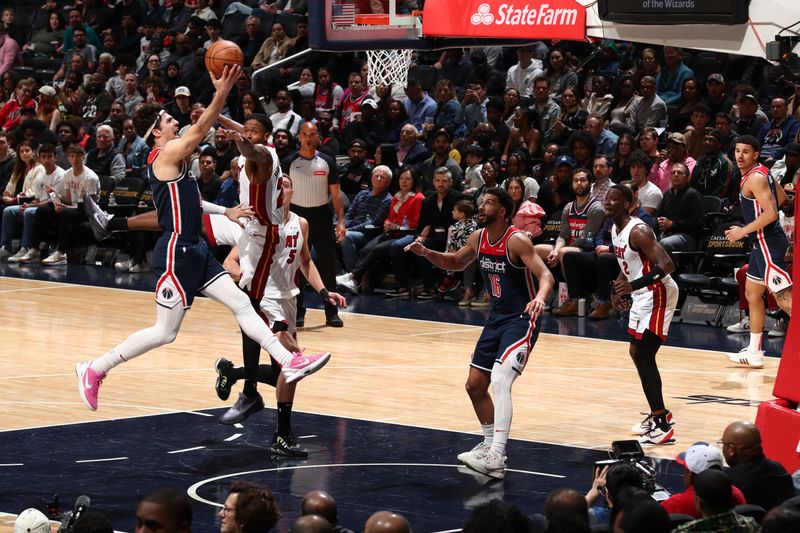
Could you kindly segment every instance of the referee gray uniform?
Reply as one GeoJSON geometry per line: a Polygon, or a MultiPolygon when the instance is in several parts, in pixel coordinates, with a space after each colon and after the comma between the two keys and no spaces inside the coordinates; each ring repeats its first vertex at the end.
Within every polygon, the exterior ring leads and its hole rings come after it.
{"type": "MultiPolygon", "coordinates": [[[[336,291],[335,269],[336,255],[336,239],[333,223],[333,213],[329,205],[329,185],[339,183],[338,172],[334,158],[317,151],[314,157],[310,159],[304,157],[298,152],[285,159],[282,163],[282,169],[292,179],[293,191],[291,211],[306,219],[309,225],[308,246],[316,249],[316,265],[326,289],[336,291]]],[[[338,315],[336,307],[325,301],[326,320],[338,315]]],[[[298,299],[298,316],[304,316],[303,294],[302,289],[298,299]]]]}

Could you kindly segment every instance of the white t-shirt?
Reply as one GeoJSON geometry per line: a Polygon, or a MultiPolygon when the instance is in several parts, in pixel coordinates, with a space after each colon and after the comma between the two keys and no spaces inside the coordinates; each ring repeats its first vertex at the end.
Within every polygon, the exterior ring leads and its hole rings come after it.
{"type": "Polygon", "coordinates": [[[73,168],[69,168],[64,174],[62,182],[62,189],[59,193],[66,203],[74,204],[82,200],[84,194],[95,195],[99,194],[100,188],[100,183],[98,175],[88,167],[84,166],[81,174],[75,175],[73,168]]]}
{"type": "Polygon", "coordinates": [[[298,114],[291,110],[285,112],[277,112],[271,115],[270,119],[273,125],[273,130],[281,129],[285,129],[291,132],[293,136],[296,136],[303,118],[298,114]]]}
{"type": "Polygon", "coordinates": [[[649,181],[647,181],[646,185],[638,188],[638,196],[639,202],[642,208],[651,208],[657,210],[660,206],[663,195],[659,187],[649,181]]]}
{"type": "Polygon", "coordinates": [[[64,170],[57,166],[51,174],[47,174],[43,165],[41,171],[37,173],[34,179],[33,187],[37,201],[46,201],[49,199],[48,195],[47,188],[51,187],[57,191],[61,188],[61,183],[63,180],[64,170]]]}

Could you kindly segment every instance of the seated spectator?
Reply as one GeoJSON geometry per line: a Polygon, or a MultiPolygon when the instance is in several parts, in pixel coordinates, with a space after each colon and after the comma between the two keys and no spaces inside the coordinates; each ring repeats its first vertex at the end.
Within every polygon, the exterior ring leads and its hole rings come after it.
{"type": "Polygon", "coordinates": [[[34,183],[37,177],[45,169],[38,163],[36,153],[31,144],[24,141],[17,145],[17,158],[11,176],[3,193],[3,202],[5,206],[3,211],[2,236],[0,240],[0,259],[12,257],[21,257],[27,253],[27,249],[22,248],[13,256],[11,252],[12,241],[16,224],[22,217],[26,207],[35,197],[34,183]]]}
{"type": "Polygon", "coordinates": [[[554,130],[554,126],[561,111],[559,105],[550,95],[550,90],[548,78],[544,76],[540,76],[534,79],[534,86],[533,93],[534,101],[530,107],[538,113],[540,119],[541,125],[540,129],[545,139],[556,139],[557,136],[554,130]]]}
{"type": "MultiPolygon", "coordinates": [[[[617,135],[603,126],[603,120],[601,116],[596,114],[590,114],[586,120],[585,126],[585,130],[594,140],[597,146],[596,152],[612,158],[616,150],[616,146],[618,139],[617,135]]],[[[573,157],[580,163],[582,162],[573,153],[573,157]]]]}
{"type": "MultiPolygon", "coordinates": [[[[3,231],[0,243],[9,250],[17,221],[21,218],[23,223],[23,230],[20,251],[7,259],[11,263],[18,263],[37,262],[41,259],[38,243],[34,241],[35,232],[36,214],[39,206],[45,205],[51,202],[51,194],[61,187],[64,171],[56,165],[55,148],[49,144],[44,144],[40,146],[37,158],[38,164],[31,169],[34,177],[30,189],[34,194],[33,198],[19,206],[11,206],[3,212],[3,231]],[[19,207],[19,216],[14,216],[14,207],[19,207]]],[[[22,147],[21,155],[25,153],[22,147]]]]}
{"type": "Polygon", "coordinates": [[[582,100],[582,107],[586,110],[589,115],[597,115],[600,119],[601,124],[605,121],[609,114],[614,96],[610,91],[610,85],[607,79],[602,74],[595,74],[592,78],[592,92],[582,100]]]}
{"type": "MultiPolygon", "coordinates": [[[[260,54],[267,36],[262,27],[261,19],[258,16],[252,15],[245,18],[244,33],[234,42],[242,49],[244,56],[244,65],[251,66],[253,71],[261,68],[253,65],[258,54],[260,54]]],[[[281,41],[281,47],[287,48],[292,44],[288,38],[281,41]]],[[[258,65],[264,62],[263,58],[258,65]]]]}
{"type": "MultiPolygon", "coordinates": [[[[503,102],[499,97],[493,96],[487,100],[486,105],[487,122],[495,129],[493,144],[501,152],[506,145],[510,136],[510,127],[502,120],[503,102]]],[[[539,150],[539,142],[528,144],[527,148],[529,152],[533,149],[533,154],[538,154],[539,150]]],[[[538,123],[531,118],[529,123],[531,128],[539,129],[538,123]]],[[[541,139],[541,135],[538,135],[539,139],[541,139]]],[[[529,137],[526,133],[526,137],[529,137]]]]}
{"type": "Polygon", "coordinates": [[[537,202],[545,211],[547,219],[555,212],[561,212],[566,204],[574,199],[574,193],[572,189],[572,172],[575,167],[574,160],[568,156],[558,156],[555,161],[555,170],[552,176],[542,184],[537,197],[537,202]]]}
{"type": "Polygon", "coordinates": [[[675,105],[679,102],[684,81],[688,78],[694,75],[693,71],[682,62],[682,53],[681,49],[671,46],[665,46],[663,51],[664,57],[664,67],[660,69],[656,79],[656,89],[657,93],[668,106],[675,105]]]}
{"type": "Polygon", "coordinates": [[[620,496],[620,501],[613,525],[615,531],[630,533],[669,533],[672,529],[670,518],[667,512],[654,501],[649,493],[640,489],[626,489],[620,496]]]}
{"type": "MultiPolygon", "coordinates": [[[[16,153],[10,145],[8,132],[0,131],[0,190],[4,191],[12,177],[16,162],[16,153]]],[[[0,211],[5,208],[6,203],[0,203],[0,211]]]]}
{"type": "Polygon", "coordinates": [[[362,106],[365,101],[373,99],[366,90],[360,73],[356,72],[352,72],[348,77],[348,89],[350,90],[343,95],[338,105],[340,131],[344,132],[345,126],[351,122],[360,120],[362,106]]]}
{"type": "MultiPolygon", "coordinates": [[[[429,250],[444,251],[446,246],[448,229],[453,223],[452,213],[455,203],[464,198],[461,193],[452,188],[452,177],[449,170],[444,167],[440,167],[434,171],[434,183],[435,193],[426,198],[422,203],[421,211],[417,233],[417,237],[429,250]]],[[[415,297],[420,300],[431,300],[434,296],[434,290],[436,283],[434,266],[422,256],[416,256],[424,288],[415,297]]],[[[398,281],[398,286],[408,285],[408,275],[406,270],[398,281]]],[[[392,263],[400,265],[403,260],[401,249],[399,256],[392,255],[392,263]]]]}
{"type": "Polygon", "coordinates": [[[172,488],[161,488],[147,494],[139,501],[136,512],[136,524],[143,529],[146,528],[152,531],[160,531],[164,533],[190,533],[192,528],[192,513],[191,504],[185,493],[172,488]]]}
{"type": "Polygon", "coordinates": [[[761,533],[791,533],[800,530],[800,512],[790,508],[779,507],[775,507],[767,513],[761,523],[761,533]]]}
{"type": "Polygon", "coordinates": [[[550,88],[550,96],[557,101],[561,101],[565,89],[578,87],[578,76],[566,60],[563,51],[557,48],[552,48],[549,53],[549,59],[547,68],[545,74],[548,80],[550,88]]]}
{"type": "Polygon", "coordinates": [[[483,196],[484,191],[490,188],[499,186],[498,180],[500,176],[500,164],[494,159],[490,159],[485,162],[481,168],[481,178],[484,183],[479,190],[474,193],[475,205],[480,206],[483,196]]]}
{"type": "Polygon", "coordinates": [[[542,234],[541,220],[544,216],[544,211],[539,205],[525,197],[525,188],[524,181],[519,177],[511,177],[504,182],[504,187],[507,191],[513,202],[512,225],[520,229],[525,231],[530,235],[531,239],[535,239],[542,234]]]}
{"type": "Polygon", "coordinates": [[[50,521],[47,515],[36,508],[32,507],[23,510],[15,519],[13,529],[14,533],[50,533],[50,521]]]}
{"type": "Polygon", "coordinates": [[[639,94],[636,79],[632,76],[628,75],[623,77],[619,81],[619,86],[618,95],[614,97],[610,105],[608,128],[618,134],[621,129],[632,129],[629,124],[634,110],[638,107],[642,98],[639,94]]]}
{"type": "MultiPolygon", "coordinates": [[[[475,217],[475,207],[471,200],[465,199],[459,201],[454,205],[452,215],[454,222],[448,229],[446,252],[454,252],[466,245],[468,238],[477,228],[477,223],[475,217]]],[[[447,271],[437,287],[438,293],[447,293],[456,289],[462,280],[465,289],[464,297],[458,302],[459,306],[468,306],[475,300],[475,284],[477,272],[477,266],[474,262],[461,272],[447,271]]]]}
{"type": "Polygon", "coordinates": [[[531,176],[541,185],[548,181],[553,174],[555,169],[555,162],[560,153],[560,148],[558,144],[552,143],[546,145],[542,155],[542,161],[534,166],[531,172],[531,176]]]}
{"type": "Polygon", "coordinates": [[[272,26],[270,37],[265,40],[253,59],[251,66],[254,71],[271,64],[285,57],[288,49],[292,44],[292,39],[287,36],[284,23],[280,21],[275,21],[272,26]]]}
{"type": "MultiPolygon", "coordinates": [[[[63,41],[66,23],[62,12],[55,10],[49,13],[47,26],[39,30],[32,36],[31,40],[22,46],[22,53],[32,53],[34,57],[47,59],[55,56],[57,50],[61,45],[63,41]]],[[[0,76],[3,72],[2,64],[0,64],[0,76]]],[[[3,55],[5,55],[5,48],[3,48],[3,55]]]]}
{"type": "Polygon", "coordinates": [[[528,173],[529,160],[526,153],[522,151],[516,151],[511,154],[508,160],[506,175],[508,177],[499,185],[505,189],[507,180],[513,177],[517,177],[521,179],[524,185],[524,198],[529,201],[536,202],[541,188],[538,182],[533,178],[527,175],[528,173]]]}
{"type": "Polygon", "coordinates": [[[768,511],[796,495],[790,474],[777,462],[765,457],[762,447],[761,435],[757,427],[750,422],[733,422],[726,427],[721,439],[723,456],[730,468],[726,471],[732,483],[741,490],[749,504],[759,505],[768,511]]]}
{"type": "MultiPolygon", "coordinates": [[[[480,146],[484,151],[484,158],[500,160],[503,147],[498,144],[498,138],[495,127],[490,122],[481,122],[475,126],[466,139],[458,143],[459,150],[463,150],[466,146],[475,145],[480,146]]],[[[456,160],[458,151],[453,151],[450,155],[456,160]]]]}
{"type": "MultiPolygon", "coordinates": [[[[445,128],[452,137],[459,125],[457,120],[460,109],[460,105],[456,97],[455,90],[451,81],[446,79],[441,79],[437,82],[435,90],[436,110],[434,117],[433,127],[436,131],[445,128]]],[[[430,124],[426,124],[426,132],[429,132],[430,124]]]]}
{"type": "Polygon", "coordinates": [[[287,86],[287,89],[291,91],[295,91],[299,98],[295,98],[295,102],[310,99],[313,108],[315,88],[314,76],[312,68],[308,66],[304,66],[300,70],[297,81],[287,86]]]}
{"type": "Polygon", "coordinates": [[[150,150],[145,141],[137,135],[134,127],[132,118],[126,117],[123,122],[123,134],[118,146],[118,150],[125,159],[126,165],[125,176],[130,177],[139,178],[144,177],[144,171],[150,150]]]}
{"type": "Polygon", "coordinates": [[[641,98],[638,103],[631,111],[628,117],[627,125],[635,131],[640,131],[646,128],[665,127],[667,120],[667,108],[666,104],[656,92],[656,80],[651,76],[646,76],[641,79],[640,86],[641,98]]]}
{"type": "Polygon", "coordinates": [[[378,511],[370,516],[366,522],[364,528],[364,533],[411,533],[411,528],[407,520],[401,515],[397,513],[389,511],[378,511]]]}
{"type": "Polygon", "coordinates": [[[399,191],[393,196],[387,217],[383,225],[383,233],[370,241],[361,249],[357,263],[353,271],[337,277],[337,285],[341,285],[355,292],[360,287],[365,292],[379,282],[379,273],[375,267],[383,260],[390,257],[395,277],[395,288],[386,293],[386,298],[406,298],[410,297],[409,284],[409,276],[403,256],[405,247],[413,241],[414,235],[419,226],[420,213],[424,195],[417,191],[419,177],[415,170],[407,167],[400,170],[398,177],[399,191]]]}
{"type": "Polygon", "coordinates": [[[705,104],[709,107],[712,117],[720,113],[729,114],[735,102],[732,96],[725,92],[725,81],[723,76],[718,73],[713,73],[708,76],[706,83],[706,91],[705,104]]]}
{"type": "Polygon", "coordinates": [[[784,151],[784,157],[776,162],[770,170],[770,172],[777,182],[784,186],[791,184],[796,186],[800,175],[800,143],[794,142],[788,144],[784,151]]]}
{"type": "Polygon", "coordinates": [[[516,505],[511,504],[500,499],[494,499],[475,508],[463,524],[461,531],[465,533],[482,533],[492,531],[504,531],[523,532],[532,531],[531,522],[516,505]]]}
{"type": "Polygon", "coordinates": [[[451,137],[446,129],[440,129],[434,135],[432,141],[433,154],[420,165],[421,185],[421,192],[426,193],[434,190],[433,184],[434,172],[437,168],[444,167],[450,171],[453,180],[454,186],[457,190],[461,190],[462,186],[462,177],[463,171],[457,162],[450,156],[451,148],[451,137]]]}
{"type": "Polygon", "coordinates": [[[214,153],[212,148],[207,148],[200,154],[199,161],[199,166],[198,185],[203,200],[208,202],[215,203],[220,191],[222,183],[219,177],[215,172],[216,168],[216,162],[214,158],[214,153]]]}
{"type": "Polygon", "coordinates": [[[285,129],[291,132],[293,136],[297,135],[302,119],[292,108],[292,100],[288,90],[282,89],[276,93],[275,101],[277,108],[277,112],[269,116],[274,128],[279,129],[285,129]]]}
{"type": "Polygon", "coordinates": [[[78,128],[70,121],[62,120],[57,127],[56,133],[58,140],[58,144],[56,148],[57,163],[63,170],[71,167],[67,157],[67,150],[71,144],[77,142],[78,128]]]}
{"type": "Polygon", "coordinates": [[[636,141],[633,135],[629,133],[624,133],[619,136],[616,150],[613,158],[611,161],[611,180],[615,183],[631,179],[628,161],[630,156],[636,148],[636,141]]]}
{"type": "Polygon", "coordinates": [[[85,164],[99,176],[109,176],[113,178],[115,182],[119,182],[126,177],[126,161],[122,154],[115,148],[114,141],[114,132],[110,125],[103,124],[98,127],[95,139],[97,147],[87,152],[85,164]]]}
{"type": "Polygon", "coordinates": [[[703,138],[703,153],[699,158],[692,173],[691,186],[703,195],[711,195],[721,197],[731,181],[733,164],[721,150],[721,133],[715,128],[706,128],[703,138]]]}
{"type": "Polygon", "coordinates": [[[398,163],[402,166],[412,166],[416,169],[420,167],[425,160],[430,156],[430,153],[422,141],[419,140],[419,133],[415,127],[411,124],[406,124],[401,130],[399,142],[394,145],[396,151],[398,163]]]}
{"type": "Polygon", "coordinates": [[[77,106],[83,121],[90,125],[96,125],[105,121],[108,117],[111,105],[114,101],[113,96],[105,89],[106,79],[104,75],[98,72],[91,74],[89,85],[84,88],[79,89],[77,93],[77,106]]]}
{"type": "Polygon", "coordinates": [[[410,123],[412,124],[419,130],[423,130],[423,125],[430,121],[432,122],[435,116],[437,107],[436,102],[423,89],[419,81],[414,78],[409,78],[405,91],[407,97],[401,102],[410,123]]]}
{"type": "Polygon", "coordinates": [[[57,126],[62,120],[61,112],[58,108],[58,102],[56,98],[56,90],[50,86],[43,86],[39,88],[39,107],[36,113],[35,118],[44,122],[51,131],[55,133],[57,126]]]}
{"type": "Polygon", "coordinates": [[[480,80],[486,89],[488,94],[497,95],[501,94],[504,89],[505,76],[498,70],[489,63],[486,52],[480,49],[473,48],[470,52],[469,59],[472,67],[467,74],[466,79],[473,79],[480,80]]]}
{"type": "Polygon", "coordinates": [[[22,108],[32,108],[35,113],[38,109],[38,103],[32,96],[32,85],[26,78],[17,82],[14,97],[12,98],[0,108],[0,127],[2,130],[9,131],[20,124],[21,120],[21,112],[22,108]]]}
{"type": "Polygon", "coordinates": [[[563,145],[574,131],[583,131],[588,114],[585,109],[583,109],[578,101],[575,88],[565,88],[561,97],[561,110],[552,126],[551,133],[552,137],[548,138],[546,142],[554,142],[563,145]]]}
{"type": "Polygon", "coordinates": [[[349,142],[347,153],[349,160],[346,166],[341,170],[339,178],[341,191],[346,194],[351,202],[360,191],[368,189],[370,184],[372,173],[372,167],[366,160],[366,143],[361,139],[355,138],[349,142]]]}
{"type": "Polygon", "coordinates": [[[613,524],[614,514],[617,502],[622,499],[622,493],[631,489],[640,489],[643,484],[642,476],[637,467],[630,463],[620,462],[603,468],[595,467],[593,483],[591,488],[584,497],[589,507],[590,517],[593,524],[613,524]],[[607,508],[595,506],[602,496],[606,498],[607,508]]]}
{"type": "Polygon", "coordinates": [[[668,129],[671,131],[685,131],[687,127],[691,122],[691,115],[696,105],[702,104],[702,100],[700,91],[697,80],[693,77],[689,77],[683,81],[681,96],[678,102],[668,108],[668,129]]]}
{"type": "Polygon", "coordinates": [[[325,67],[321,67],[317,72],[317,78],[313,97],[317,111],[336,111],[342,98],[343,92],[343,88],[333,81],[330,70],[325,67]]]}
{"type": "Polygon", "coordinates": [[[733,533],[754,533],[761,530],[754,518],[739,515],[734,512],[732,484],[728,475],[723,470],[711,468],[699,474],[694,478],[695,506],[701,517],[693,521],[683,524],[674,530],[676,533],[693,532],[722,531],[733,533]]]}
{"type": "Polygon", "coordinates": [[[608,157],[604,155],[597,155],[594,157],[592,170],[594,181],[591,186],[591,196],[599,201],[603,206],[608,191],[614,183],[610,180],[611,172],[611,168],[608,157]]]}
{"type": "Polygon", "coordinates": [[[734,158],[735,141],[738,136],[737,132],[733,129],[733,118],[728,113],[719,113],[715,116],[714,123],[714,127],[720,131],[721,137],[721,150],[732,162],[734,158]]]}
{"type": "Polygon", "coordinates": [[[692,107],[690,125],[685,132],[684,136],[686,143],[687,154],[696,160],[703,152],[703,139],[711,117],[709,109],[702,102],[692,107]]]}
{"type": "Polygon", "coordinates": [[[64,174],[61,190],[56,192],[56,198],[51,205],[41,206],[37,211],[35,243],[45,242],[49,229],[55,226],[57,230],[57,249],[41,262],[46,266],[55,266],[67,264],[67,253],[72,243],[77,236],[74,230],[77,225],[87,220],[83,209],[78,209],[81,205],[84,195],[89,195],[96,202],[99,195],[100,185],[98,175],[84,164],[85,152],[80,145],[74,144],[67,150],[71,166],[64,174]]]}
{"type": "Polygon", "coordinates": [[[298,517],[293,524],[290,531],[292,533],[335,533],[330,523],[324,518],[320,516],[312,514],[298,517]]]}
{"type": "MultiPolygon", "coordinates": [[[[590,250],[594,248],[594,238],[602,227],[605,218],[603,205],[591,196],[591,186],[589,180],[589,171],[585,168],[579,168],[572,171],[572,189],[575,196],[575,200],[566,204],[562,211],[561,226],[560,233],[554,245],[548,244],[539,244],[535,246],[536,253],[545,261],[547,266],[560,272],[563,280],[563,258],[566,253],[584,250],[590,250]]],[[[554,315],[558,312],[556,308],[554,315]]]]}
{"type": "Polygon", "coordinates": [[[770,168],[775,161],[783,157],[786,146],[795,140],[800,130],[800,121],[788,114],[788,107],[785,99],[780,97],[772,98],[771,105],[772,119],[761,127],[757,138],[761,144],[761,157],[770,168]]]}
{"type": "Polygon", "coordinates": [[[462,99],[456,121],[460,125],[456,131],[455,136],[460,137],[467,136],[479,123],[486,122],[486,104],[488,100],[485,93],[485,88],[479,80],[471,81],[467,85],[464,95],[462,99]]]}
{"type": "MultiPolygon", "coordinates": [[[[686,514],[700,519],[700,513],[695,504],[695,493],[693,484],[696,476],[709,469],[715,468],[722,471],[723,465],[723,458],[721,450],[717,447],[703,442],[697,442],[676,457],[676,461],[685,468],[683,478],[686,489],[682,492],[674,494],[659,503],[671,514],[686,514]]],[[[732,496],[731,507],[747,503],[743,494],[737,487],[732,486],[732,496]]]]}
{"type": "Polygon", "coordinates": [[[656,56],[656,51],[652,48],[643,48],[641,55],[641,68],[636,71],[635,76],[639,81],[640,85],[645,76],[649,76],[652,77],[654,82],[660,71],[661,67],[656,56]]]}
{"type": "Polygon", "coordinates": [[[673,166],[677,163],[682,163],[687,167],[690,174],[693,170],[696,163],[695,159],[688,155],[686,148],[686,140],[684,135],[679,133],[672,133],[667,137],[665,158],[659,163],[657,171],[654,176],[649,176],[649,180],[659,187],[665,194],[670,187],[672,180],[671,178],[673,166]]]}
{"type": "Polygon", "coordinates": [[[243,480],[235,480],[230,486],[228,495],[222,508],[218,513],[221,521],[220,531],[224,533],[239,533],[264,532],[273,528],[277,523],[281,515],[272,493],[268,488],[243,480]]]}
{"type": "Polygon", "coordinates": [[[660,243],[668,252],[677,251],[695,251],[700,240],[705,217],[704,201],[699,192],[690,186],[690,173],[686,165],[682,163],[676,163],[672,165],[672,186],[664,195],[657,213],[657,220],[661,234],[660,243]]]}
{"type": "Polygon", "coordinates": [[[87,72],[93,72],[99,57],[99,53],[97,45],[87,43],[87,34],[88,30],[80,27],[73,29],[72,36],[74,39],[74,46],[67,43],[67,37],[69,33],[69,28],[65,34],[65,39],[63,47],[67,50],[64,55],[63,61],[59,69],[53,76],[53,81],[65,79],[68,74],[75,69],[75,64],[72,59],[76,56],[80,56],[85,63],[87,72]]]}
{"type": "Polygon", "coordinates": [[[175,89],[174,100],[165,106],[166,110],[181,127],[188,126],[191,122],[190,114],[191,112],[191,102],[190,104],[191,93],[188,87],[184,86],[180,86],[175,89]]]}
{"type": "Polygon", "coordinates": [[[313,490],[306,493],[303,497],[300,504],[301,516],[316,515],[326,519],[330,525],[334,527],[334,533],[353,533],[339,524],[339,519],[337,505],[333,497],[326,492],[318,490],[313,490]]]}
{"type": "Polygon", "coordinates": [[[518,107],[514,114],[513,126],[510,130],[507,141],[505,144],[501,161],[507,161],[509,153],[518,150],[525,150],[531,158],[535,157],[539,152],[540,146],[542,141],[541,124],[538,115],[534,110],[518,107]]]}
{"type": "Polygon", "coordinates": [[[228,177],[221,181],[221,186],[215,202],[218,205],[230,208],[239,205],[239,173],[238,158],[232,159],[228,177]]]}
{"type": "Polygon", "coordinates": [[[346,273],[355,270],[359,250],[363,247],[379,233],[388,214],[392,198],[388,191],[392,178],[392,172],[390,168],[384,165],[379,165],[372,170],[371,181],[371,189],[362,190],[356,195],[345,214],[345,220],[346,236],[340,243],[346,273]]]}
{"type": "Polygon", "coordinates": [[[543,66],[541,61],[533,58],[533,48],[530,44],[516,48],[518,62],[508,70],[506,78],[505,89],[512,88],[517,90],[522,97],[529,97],[533,95],[534,80],[538,77],[544,75],[543,66]]]}
{"type": "Polygon", "coordinates": [[[769,119],[763,111],[758,107],[758,98],[753,87],[737,87],[736,107],[738,115],[735,121],[735,129],[738,135],[751,135],[758,138],[760,132],[763,126],[769,122],[769,119]],[[752,92],[742,92],[752,90],[752,92]]]}
{"type": "Polygon", "coordinates": [[[513,88],[505,89],[503,100],[504,106],[502,115],[504,120],[509,127],[513,125],[514,115],[515,110],[520,104],[520,96],[517,90],[513,88]]]}
{"type": "MultiPolygon", "coordinates": [[[[230,174],[230,170],[231,160],[239,156],[235,143],[231,143],[223,131],[217,130],[214,136],[214,146],[216,165],[215,172],[221,180],[225,180],[230,174]]],[[[281,159],[291,154],[286,148],[281,148],[287,152],[283,153],[279,149],[278,141],[275,139],[276,151],[281,159]]],[[[272,133],[275,138],[278,134],[277,130],[272,133]]]]}
{"type": "Polygon", "coordinates": [[[466,167],[464,174],[463,184],[459,185],[454,182],[454,186],[461,189],[464,194],[472,196],[478,191],[482,189],[485,184],[482,175],[482,169],[484,161],[484,150],[478,145],[469,145],[463,151],[463,157],[466,167]]]}
{"type": "MultiPolygon", "coordinates": [[[[373,121],[364,126],[373,130],[370,135],[378,144],[385,143],[397,143],[400,138],[400,132],[405,125],[411,123],[407,115],[402,102],[395,100],[390,100],[386,108],[386,115],[381,119],[379,124],[373,121]]],[[[376,101],[366,100],[362,106],[362,115],[361,120],[356,122],[363,122],[364,118],[363,113],[366,108],[375,109],[376,101]]]]}

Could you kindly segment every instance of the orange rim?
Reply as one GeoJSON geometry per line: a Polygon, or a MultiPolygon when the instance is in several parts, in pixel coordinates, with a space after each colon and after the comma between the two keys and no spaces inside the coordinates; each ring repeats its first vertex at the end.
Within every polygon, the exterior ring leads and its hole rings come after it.
{"type": "MultiPolygon", "coordinates": [[[[355,16],[355,23],[359,25],[378,25],[385,26],[390,24],[390,16],[387,14],[360,14],[355,16]]],[[[405,19],[411,17],[421,17],[423,12],[419,10],[415,10],[409,15],[396,15],[397,18],[405,19]]]]}

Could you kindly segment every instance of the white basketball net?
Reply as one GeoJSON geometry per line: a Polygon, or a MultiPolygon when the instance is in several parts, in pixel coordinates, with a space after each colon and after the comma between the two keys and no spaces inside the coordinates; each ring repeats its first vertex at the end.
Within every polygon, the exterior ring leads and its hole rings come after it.
{"type": "Polygon", "coordinates": [[[407,87],[408,72],[412,56],[412,50],[408,49],[401,49],[397,50],[367,50],[368,68],[368,84],[371,86],[378,86],[384,84],[388,86],[394,83],[407,87]]]}

